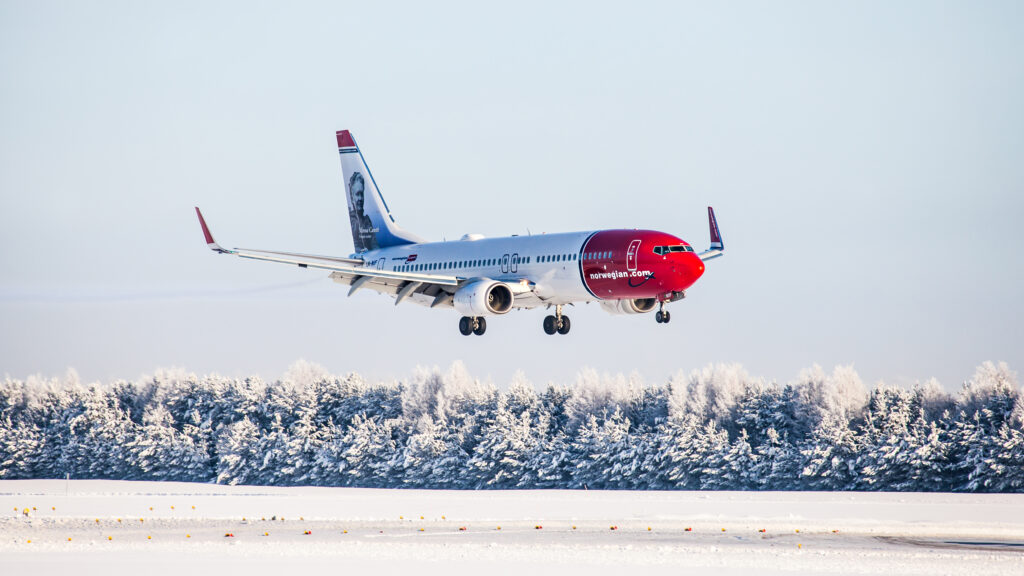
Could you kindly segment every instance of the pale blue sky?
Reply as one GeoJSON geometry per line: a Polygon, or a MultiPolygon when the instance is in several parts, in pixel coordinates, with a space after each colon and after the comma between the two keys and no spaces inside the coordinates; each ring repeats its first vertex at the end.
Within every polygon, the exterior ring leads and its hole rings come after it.
{"type": "Polygon", "coordinates": [[[713,362],[741,362],[751,373],[785,381],[809,365],[853,364],[866,381],[910,382],[935,377],[951,389],[989,358],[1024,368],[1024,231],[1024,5],[1018,2],[522,3],[492,8],[481,3],[23,2],[0,2],[0,375],[58,374],[74,366],[84,379],[133,378],[161,367],[275,378],[298,358],[376,378],[406,377],[416,366],[464,361],[474,375],[503,383],[519,368],[536,384],[571,381],[580,368],[639,373],[652,382],[713,362]],[[206,249],[191,206],[200,205],[221,244],[345,255],[352,251],[334,132],[351,128],[393,212],[402,227],[428,238],[631,227],[661,229],[706,247],[706,205],[715,205],[728,251],[672,310],[673,323],[662,327],[650,317],[612,317],[593,305],[569,309],[574,329],[568,337],[548,337],[540,329],[544,311],[516,312],[491,321],[485,338],[460,336],[457,314],[404,305],[368,292],[352,298],[318,272],[215,256],[206,249]]]}

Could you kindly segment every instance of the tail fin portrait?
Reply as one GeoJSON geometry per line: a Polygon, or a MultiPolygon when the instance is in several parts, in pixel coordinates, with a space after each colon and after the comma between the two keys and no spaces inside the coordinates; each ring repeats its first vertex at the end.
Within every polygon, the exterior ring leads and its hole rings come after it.
{"type": "Polygon", "coordinates": [[[336,131],[336,136],[346,188],[349,214],[355,252],[359,253],[391,246],[423,242],[420,238],[402,229],[397,225],[381,195],[360,151],[349,130],[336,131]]]}

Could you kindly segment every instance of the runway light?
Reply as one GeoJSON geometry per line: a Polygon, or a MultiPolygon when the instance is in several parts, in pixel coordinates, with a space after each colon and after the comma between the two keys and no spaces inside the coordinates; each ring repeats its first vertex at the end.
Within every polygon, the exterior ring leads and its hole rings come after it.
{"type": "Polygon", "coordinates": [[[800,531],[799,529],[795,529],[795,533],[799,533],[800,531]]]}
{"type": "Polygon", "coordinates": [[[577,528],[576,524],[575,526],[574,524],[572,527],[572,530],[576,530],[577,528]]]}
{"type": "Polygon", "coordinates": [[[269,536],[269,533],[268,532],[264,532],[263,535],[263,536],[267,537],[265,536],[269,536]]]}
{"type": "Polygon", "coordinates": [[[765,533],[766,531],[766,529],[762,528],[757,531],[760,533],[765,533]]]}
{"type": "Polygon", "coordinates": [[[234,534],[232,533],[226,533],[225,536],[227,538],[233,538],[234,536],[234,534]]]}
{"type": "Polygon", "coordinates": [[[119,523],[123,522],[122,521],[121,518],[118,518],[117,521],[119,523]]]}
{"type": "Polygon", "coordinates": [[[144,518],[141,518],[139,519],[140,523],[144,522],[144,518]]]}
{"type": "Polygon", "coordinates": [[[190,534],[186,534],[186,538],[190,538],[191,537],[190,534]]]}
{"type": "Polygon", "coordinates": [[[400,516],[400,518],[399,516],[400,520],[404,520],[404,516],[400,516]]]}
{"type": "Polygon", "coordinates": [[[152,511],[153,509],[153,507],[149,507],[149,510],[152,511]]]}
{"type": "Polygon", "coordinates": [[[151,535],[147,535],[147,540],[151,540],[152,539],[151,535]]]}
{"type": "Polygon", "coordinates": [[[193,505],[191,507],[194,511],[196,507],[193,505]]]}
{"type": "Polygon", "coordinates": [[[441,516],[442,520],[446,520],[446,516],[443,515],[441,516]]]}
{"type": "Polygon", "coordinates": [[[652,529],[649,525],[647,528],[647,532],[648,530],[649,532],[653,530],[652,529]]]}
{"type": "Polygon", "coordinates": [[[500,525],[496,527],[496,530],[500,531],[502,529],[500,525]]]}
{"type": "Polygon", "coordinates": [[[94,522],[99,523],[99,519],[98,518],[94,520],[96,521],[94,522]]]}
{"type": "Polygon", "coordinates": [[[68,537],[67,541],[70,541],[68,542],[72,541],[72,538],[71,537],[68,537]]]}
{"type": "Polygon", "coordinates": [[[691,527],[687,527],[683,530],[686,532],[692,532],[692,528],[691,527]]]}
{"type": "Polygon", "coordinates": [[[798,543],[798,549],[802,549],[802,544],[798,543]]]}
{"type": "Polygon", "coordinates": [[[421,515],[420,518],[422,521],[424,518],[424,516],[421,515]]]}
{"type": "Polygon", "coordinates": [[[108,541],[112,541],[112,536],[108,536],[108,541]]]}
{"type": "Polygon", "coordinates": [[[839,532],[839,531],[835,529],[831,531],[833,532],[831,533],[835,534],[839,532]]]}
{"type": "Polygon", "coordinates": [[[343,534],[347,534],[347,530],[343,530],[342,534],[343,532],[343,534]]]}
{"type": "Polygon", "coordinates": [[[54,511],[55,511],[55,507],[51,507],[51,510],[54,511]]]}
{"type": "Polygon", "coordinates": [[[611,527],[610,525],[610,530],[614,531],[618,530],[618,526],[614,525],[612,525],[611,527]]]}
{"type": "Polygon", "coordinates": [[[305,532],[304,530],[304,535],[311,535],[311,531],[310,530],[306,530],[305,532]]]}
{"type": "Polygon", "coordinates": [[[726,532],[726,528],[722,527],[724,528],[721,528],[721,532],[726,532]]]}
{"type": "Polygon", "coordinates": [[[536,525],[535,528],[536,530],[540,530],[544,528],[540,525],[536,525]]]}
{"type": "Polygon", "coordinates": [[[459,526],[459,531],[466,531],[468,527],[462,526],[460,528],[459,526]]]}
{"type": "Polygon", "coordinates": [[[32,542],[30,538],[28,541],[27,539],[27,543],[30,544],[32,544],[30,543],[32,542]]]}
{"type": "Polygon", "coordinates": [[[419,528],[420,533],[421,532],[423,532],[426,530],[423,528],[419,528]]]}

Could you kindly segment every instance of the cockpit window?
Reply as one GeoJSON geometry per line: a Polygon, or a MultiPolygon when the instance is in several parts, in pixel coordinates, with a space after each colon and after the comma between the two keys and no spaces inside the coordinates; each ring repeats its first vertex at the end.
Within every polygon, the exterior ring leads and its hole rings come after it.
{"type": "Polygon", "coordinates": [[[662,255],[670,253],[677,253],[694,252],[694,250],[691,246],[685,245],[675,245],[671,246],[657,246],[653,248],[653,252],[658,255],[662,255]]]}

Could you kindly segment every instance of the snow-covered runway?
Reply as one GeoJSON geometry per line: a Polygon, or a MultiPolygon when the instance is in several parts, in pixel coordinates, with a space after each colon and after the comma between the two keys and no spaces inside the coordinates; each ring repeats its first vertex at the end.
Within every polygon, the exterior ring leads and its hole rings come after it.
{"type": "Polygon", "coordinates": [[[620,573],[624,570],[678,574],[680,568],[715,574],[780,573],[861,574],[1024,574],[1024,495],[833,493],[502,491],[455,492],[451,491],[244,487],[173,483],[51,480],[47,481],[0,481],[0,574],[115,573],[179,574],[184,570],[203,573],[243,570],[264,574],[303,569],[425,574],[483,570],[490,574],[553,573],[620,573]]]}

